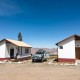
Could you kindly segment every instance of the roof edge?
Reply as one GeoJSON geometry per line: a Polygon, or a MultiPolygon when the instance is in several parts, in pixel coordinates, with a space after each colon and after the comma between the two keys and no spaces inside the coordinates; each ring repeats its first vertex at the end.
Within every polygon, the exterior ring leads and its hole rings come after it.
{"type": "MultiPolygon", "coordinates": [[[[0,42],[4,41],[8,41],[15,45],[17,45],[13,43],[9,40],[18,41],[18,40],[9,39],[11,40],[7,39],[3,38],[5,39],[0,40],[0,42]]],[[[32,48],[33,47],[27,44],[28,46],[28,48],[32,48]]],[[[26,44],[25,42],[21,41],[18,42],[22,42],[26,44]]],[[[21,46],[20,45],[20,47],[21,47],[21,46]]]]}
{"type": "Polygon", "coordinates": [[[74,37],[77,37],[75,36],[80,37],[79,35],[75,34],[62,40],[55,44],[56,45],[58,46],[58,44],[72,37],[76,38],[74,37]]]}

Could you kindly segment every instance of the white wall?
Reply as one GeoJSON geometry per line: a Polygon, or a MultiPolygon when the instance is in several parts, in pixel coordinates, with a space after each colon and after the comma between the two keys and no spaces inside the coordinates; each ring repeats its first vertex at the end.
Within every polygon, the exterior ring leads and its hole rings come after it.
{"type": "MultiPolygon", "coordinates": [[[[5,57],[10,57],[10,49],[14,49],[14,58],[16,55],[18,50],[18,46],[15,45],[10,43],[6,43],[5,53],[5,57]]],[[[19,47],[19,53],[20,57],[22,57],[27,56],[31,54],[30,51],[30,47],[29,49],[29,53],[26,53],[25,55],[25,47],[22,47],[22,56],[21,53],[21,47],[19,47]]]]}
{"type": "MultiPolygon", "coordinates": [[[[10,56],[10,49],[14,49],[14,58],[16,56],[17,52],[18,46],[15,45],[10,43],[5,43],[5,41],[1,41],[3,42],[0,42],[0,58],[9,58],[10,56]]],[[[26,53],[25,55],[25,49],[26,48],[22,47],[22,56],[21,53],[21,46],[20,48],[20,56],[22,57],[27,56],[31,54],[31,48],[29,48],[29,53],[26,53]]]]}
{"type": "Polygon", "coordinates": [[[5,57],[10,57],[10,49],[14,49],[14,56],[16,56],[17,50],[17,46],[13,44],[9,43],[6,43],[5,52],[5,57]]]}
{"type": "Polygon", "coordinates": [[[3,41],[4,42],[0,42],[0,58],[5,58],[5,42],[3,41]]]}
{"type": "Polygon", "coordinates": [[[64,58],[75,59],[75,41],[73,37],[71,38],[70,38],[58,44],[58,46],[64,46],[63,47],[63,49],[61,49],[58,47],[58,58],[64,58]]]}
{"type": "Polygon", "coordinates": [[[27,56],[31,54],[30,50],[31,52],[31,48],[28,48],[29,49],[29,53],[25,53],[25,49],[27,48],[24,47],[22,47],[22,53],[21,58],[23,56],[27,56]]]}

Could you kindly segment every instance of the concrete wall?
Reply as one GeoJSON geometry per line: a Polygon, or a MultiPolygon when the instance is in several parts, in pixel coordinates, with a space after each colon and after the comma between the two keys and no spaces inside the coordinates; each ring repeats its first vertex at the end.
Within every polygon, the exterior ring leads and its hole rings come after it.
{"type": "Polygon", "coordinates": [[[26,56],[31,55],[31,48],[28,48],[22,47],[22,54],[21,51],[21,47],[19,47],[19,53],[21,57],[22,57],[26,56]],[[25,49],[29,49],[29,53],[25,53],[25,49]]]}
{"type": "Polygon", "coordinates": [[[10,57],[10,49],[14,49],[14,56],[16,56],[17,50],[17,46],[13,44],[9,43],[6,43],[5,52],[5,57],[10,57]]]}
{"type": "Polygon", "coordinates": [[[75,41],[73,37],[68,39],[64,41],[62,41],[62,42],[58,44],[58,58],[62,58],[65,59],[63,58],[68,59],[75,59],[75,41]],[[63,46],[63,49],[60,49],[59,46],[63,46]]]}
{"type": "Polygon", "coordinates": [[[1,42],[0,43],[0,58],[5,58],[5,41],[1,42]]]}
{"type": "MultiPolygon", "coordinates": [[[[18,46],[15,45],[10,43],[6,43],[5,51],[5,55],[6,59],[8,57],[10,57],[10,49],[14,49],[14,57],[15,57],[18,51],[18,46]]],[[[19,47],[19,53],[20,57],[25,57],[31,54],[31,48],[29,48],[29,53],[25,53],[25,47],[22,47],[22,55],[21,52],[21,47],[19,47]]]]}

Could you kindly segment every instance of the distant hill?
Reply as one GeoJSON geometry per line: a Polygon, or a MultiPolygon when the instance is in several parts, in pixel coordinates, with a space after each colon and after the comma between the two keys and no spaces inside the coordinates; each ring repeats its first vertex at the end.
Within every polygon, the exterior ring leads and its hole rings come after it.
{"type": "Polygon", "coordinates": [[[51,48],[32,48],[31,51],[32,54],[34,54],[40,49],[42,49],[49,53],[51,55],[57,55],[57,49],[55,48],[49,49],[51,48]]]}

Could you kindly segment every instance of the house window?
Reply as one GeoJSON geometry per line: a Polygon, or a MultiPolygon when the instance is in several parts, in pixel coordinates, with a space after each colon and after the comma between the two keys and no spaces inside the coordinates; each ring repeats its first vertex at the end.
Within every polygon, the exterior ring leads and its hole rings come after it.
{"type": "Polygon", "coordinates": [[[25,54],[28,53],[29,53],[29,49],[27,48],[25,48],[25,54]]]}
{"type": "Polygon", "coordinates": [[[59,46],[60,49],[63,49],[63,46],[59,46]]]}

